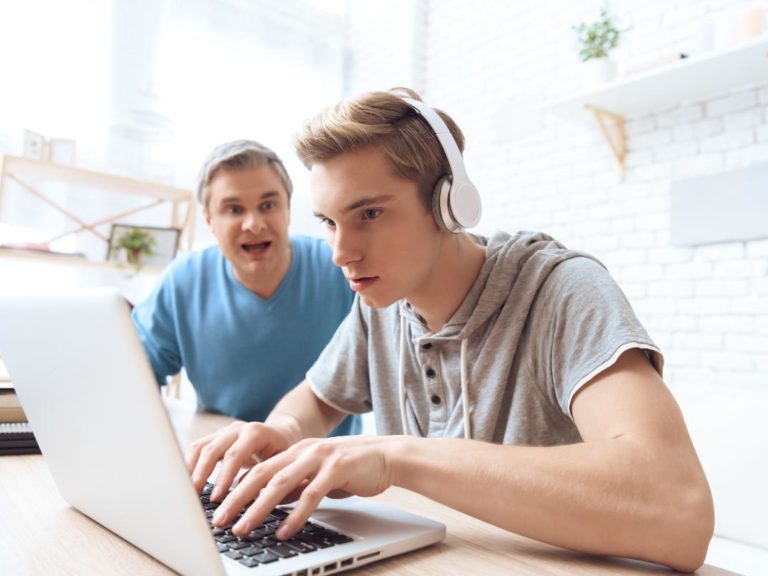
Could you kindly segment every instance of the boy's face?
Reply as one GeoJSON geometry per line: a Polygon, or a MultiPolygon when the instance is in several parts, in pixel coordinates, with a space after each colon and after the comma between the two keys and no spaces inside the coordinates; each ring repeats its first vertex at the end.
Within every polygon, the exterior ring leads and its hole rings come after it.
{"type": "Polygon", "coordinates": [[[269,165],[251,168],[217,170],[210,182],[208,189],[208,204],[204,211],[206,221],[218,242],[223,254],[232,265],[235,276],[245,286],[258,293],[269,291],[269,287],[279,284],[290,266],[291,253],[288,232],[290,213],[288,194],[275,170],[269,165]]]}
{"type": "Polygon", "coordinates": [[[412,299],[428,289],[431,274],[438,261],[443,236],[423,204],[416,183],[396,177],[386,156],[377,147],[367,147],[312,165],[310,185],[315,214],[326,226],[328,240],[333,250],[334,263],[341,267],[351,286],[370,307],[385,307],[402,298],[412,299]]]}

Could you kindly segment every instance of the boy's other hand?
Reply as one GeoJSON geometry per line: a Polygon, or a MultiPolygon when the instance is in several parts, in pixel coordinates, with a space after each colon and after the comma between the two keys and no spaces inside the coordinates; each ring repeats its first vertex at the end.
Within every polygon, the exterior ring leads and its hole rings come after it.
{"type": "Polygon", "coordinates": [[[241,468],[249,467],[287,449],[294,441],[290,431],[279,426],[257,422],[236,421],[227,426],[194,442],[187,457],[187,465],[197,492],[201,494],[207,480],[220,460],[221,466],[211,497],[212,501],[219,501],[224,498],[241,468]]]}

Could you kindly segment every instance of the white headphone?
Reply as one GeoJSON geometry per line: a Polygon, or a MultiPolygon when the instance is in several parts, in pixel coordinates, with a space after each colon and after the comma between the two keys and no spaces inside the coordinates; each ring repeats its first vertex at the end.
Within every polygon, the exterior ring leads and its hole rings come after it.
{"type": "Polygon", "coordinates": [[[438,225],[442,228],[453,233],[459,233],[463,230],[477,225],[481,216],[481,202],[478,190],[468,177],[464,165],[462,155],[449,129],[443,120],[433,109],[422,102],[411,98],[402,98],[411,108],[418,112],[431,128],[441,145],[446,155],[451,172],[437,182],[433,196],[433,215],[438,225]]]}

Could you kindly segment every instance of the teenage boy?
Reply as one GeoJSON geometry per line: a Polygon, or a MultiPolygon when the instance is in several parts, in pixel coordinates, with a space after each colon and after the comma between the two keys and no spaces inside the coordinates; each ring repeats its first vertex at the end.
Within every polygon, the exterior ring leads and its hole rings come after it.
{"type": "MultiPolygon", "coordinates": [[[[220,145],[209,155],[200,172],[197,193],[206,221],[218,244],[175,261],[149,298],[133,310],[133,319],[159,383],[184,368],[196,392],[199,409],[225,414],[248,421],[265,419],[277,402],[303,378],[350,309],[354,296],[341,272],[333,265],[331,251],[322,239],[288,235],[292,183],[279,157],[270,149],[254,141],[240,140],[220,145]]],[[[336,433],[359,433],[359,417],[349,417],[342,423],[336,433]]]]}
{"type": "Polygon", "coordinates": [[[236,423],[195,443],[188,460],[193,479],[199,490],[218,460],[224,459],[213,498],[222,499],[239,469],[254,456],[268,458],[254,467],[219,507],[213,523],[220,526],[232,521],[242,507],[251,504],[232,530],[243,536],[279,502],[295,496],[299,501],[276,533],[279,538],[291,537],[326,494],[375,495],[396,484],[506,529],[556,545],[590,553],[634,557],[689,571],[702,565],[713,529],[713,507],[709,488],[677,406],[661,378],[662,356],[634,315],[624,295],[601,264],[587,255],[570,251],[543,234],[527,233],[470,236],[461,229],[479,218],[479,201],[461,166],[462,132],[446,114],[425,107],[414,93],[402,90],[366,94],[326,110],[307,124],[297,140],[298,153],[310,170],[314,210],[327,229],[335,260],[358,295],[351,312],[302,383],[287,395],[264,423],[236,423]],[[373,410],[380,437],[321,439],[345,415],[373,410]]]}

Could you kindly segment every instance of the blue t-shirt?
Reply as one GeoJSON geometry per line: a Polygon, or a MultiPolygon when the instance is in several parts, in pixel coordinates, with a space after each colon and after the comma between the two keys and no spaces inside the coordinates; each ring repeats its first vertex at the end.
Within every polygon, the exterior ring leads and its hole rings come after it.
{"type": "MultiPolygon", "coordinates": [[[[217,245],[191,254],[173,263],[149,298],[133,310],[133,320],[158,380],[162,384],[183,367],[196,391],[199,408],[249,421],[263,421],[281,398],[301,381],[350,309],[354,296],[341,272],[332,262],[330,248],[324,241],[310,237],[291,236],[292,260],[287,274],[274,294],[268,299],[263,299],[240,283],[217,245]]],[[[360,433],[361,426],[358,417],[347,417],[333,434],[360,433]]]]}

